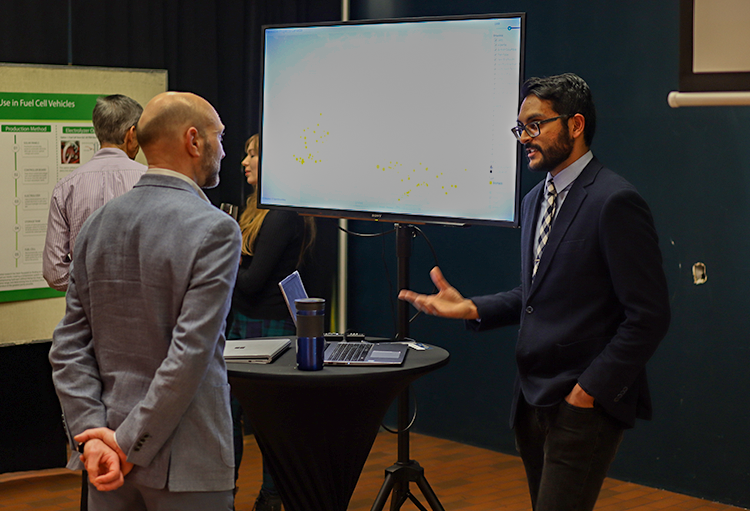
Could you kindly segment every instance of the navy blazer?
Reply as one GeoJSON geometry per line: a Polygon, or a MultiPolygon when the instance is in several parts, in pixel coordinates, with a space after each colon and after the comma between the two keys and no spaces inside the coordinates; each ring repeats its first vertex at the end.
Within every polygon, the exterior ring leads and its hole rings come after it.
{"type": "Polygon", "coordinates": [[[669,327],[670,313],[667,287],[657,235],[649,208],[633,186],[594,158],[573,183],[556,217],[535,278],[531,279],[534,243],[544,181],[533,188],[523,200],[521,210],[521,285],[512,291],[473,298],[482,321],[472,323],[472,328],[479,330],[520,323],[516,352],[518,370],[510,421],[512,428],[520,392],[531,405],[543,407],[559,404],[577,383],[611,415],[631,428],[637,418],[650,419],[652,412],[645,367],[669,327]]]}

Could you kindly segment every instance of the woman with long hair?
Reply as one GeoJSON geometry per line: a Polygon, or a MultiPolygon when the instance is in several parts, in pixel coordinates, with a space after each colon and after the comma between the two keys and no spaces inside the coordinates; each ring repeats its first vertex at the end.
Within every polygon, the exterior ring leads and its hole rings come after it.
{"type": "MultiPolygon", "coordinates": [[[[280,281],[302,265],[315,240],[316,228],[313,217],[302,217],[293,211],[257,209],[258,151],[259,138],[257,134],[249,138],[245,145],[246,157],[242,162],[247,183],[254,186],[239,220],[242,236],[242,256],[232,300],[232,317],[227,339],[238,339],[291,335],[295,334],[295,326],[278,285],[280,281]]],[[[255,511],[278,511],[282,508],[279,495],[264,463],[262,488],[255,504],[255,511]]],[[[235,447],[236,469],[238,471],[242,453],[241,411],[237,402],[233,399],[233,419],[235,423],[235,447]]]]}

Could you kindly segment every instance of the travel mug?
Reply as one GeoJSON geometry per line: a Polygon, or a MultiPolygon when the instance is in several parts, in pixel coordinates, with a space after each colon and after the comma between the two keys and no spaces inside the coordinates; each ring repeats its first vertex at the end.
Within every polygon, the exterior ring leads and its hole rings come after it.
{"type": "Polygon", "coordinates": [[[325,300],[318,298],[295,299],[297,323],[297,369],[308,371],[322,370],[325,346],[324,335],[325,300]]]}

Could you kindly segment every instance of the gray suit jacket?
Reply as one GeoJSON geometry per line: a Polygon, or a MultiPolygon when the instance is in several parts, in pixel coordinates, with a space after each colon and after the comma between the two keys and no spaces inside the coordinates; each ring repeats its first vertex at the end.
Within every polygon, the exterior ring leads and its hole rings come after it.
{"type": "MultiPolygon", "coordinates": [[[[233,446],[228,383],[223,355],[225,323],[240,256],[240,234],[236,221],[202,199],[190,184],[172,176],[145,174],[131,191],[107,203],[87,220],[78,237],[66,302],[66,314],[54,332],[50,358],[53,368],[53,378],[62,407],[67,429],[71,437],[89,428],[105,426],[115,430],[118,443],[135,467],[127,479],[144,486],[175,491],[221,491],[233,488],[233,446]]],[[[83,468],[74,450],[68,468],[83,468]]]]}

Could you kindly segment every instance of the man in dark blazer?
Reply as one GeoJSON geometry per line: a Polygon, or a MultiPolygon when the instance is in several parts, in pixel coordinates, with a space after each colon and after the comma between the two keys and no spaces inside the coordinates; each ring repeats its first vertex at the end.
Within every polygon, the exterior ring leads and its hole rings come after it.
{"type": "Polygon", "coordinates": [[[470,329],[483,330],[520,323],[516,352],[518,369],[510,421],[527,474],[534,511],[579,511],[593,509],[606,473],[620,443],[624,429],[633,427],[636,418],[649,419],[652,411],[644,367],[668,329],[670,314],[667,288],[657,236],[650,209],[632,185],[600,163],[590,151],[597,119],[589,86],[576,75],[566,74],[545,78],[533,78],[524,83],[517,127],[512,130],[524,147],[531,170],[546,172],[546,177],[525,196],[521,209],[521,285],[511,291],[466,299],[445,280],[437,267],[430,273],[439,293],[427,296],[404,290],[398,296],[428,314],[465,319],[470,329]]]}
{"type": "Polygon", "coordinates": [[[224,127],[214,108],[201,97],[183,93],[163,93],[150,100],[137,125],[139,141],[150,167],[132,190],[110,201],[88,217],[77,240],[66,300],[66,314],[54,332],[50,358],[56,390],[60,400],[73,453],[68,468],[86,468],[89,474],[89,509],[133,511],[163,509],[230,511],[233,507],[234,463],[229,388],[223,352],[225,324],[240,255],[240,232],[236,221],[210,204],[202,189],[218,185],[224,127]]]}

